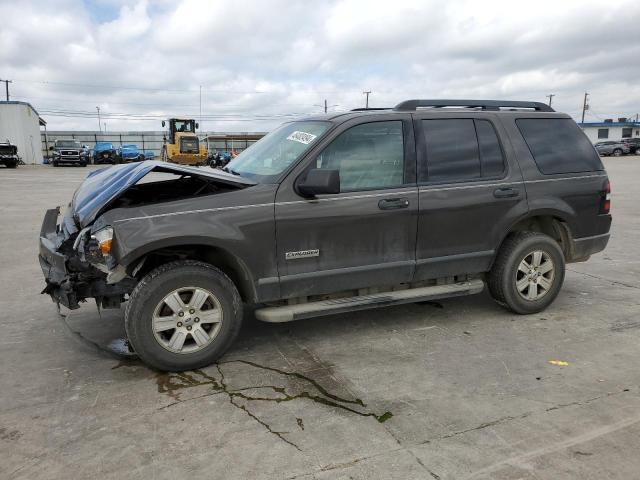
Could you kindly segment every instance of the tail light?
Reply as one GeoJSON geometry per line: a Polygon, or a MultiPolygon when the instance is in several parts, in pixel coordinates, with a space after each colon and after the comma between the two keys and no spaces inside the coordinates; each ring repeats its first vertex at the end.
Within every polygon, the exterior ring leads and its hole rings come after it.
{"type": "Polygon", "coordinates": [[[600,214],[610,214],[611,201],[610,196],[611,198],[611,187],[609,179],[607,179],[604,184],[603,189],[601,193],[601,197],[600,214]]]}

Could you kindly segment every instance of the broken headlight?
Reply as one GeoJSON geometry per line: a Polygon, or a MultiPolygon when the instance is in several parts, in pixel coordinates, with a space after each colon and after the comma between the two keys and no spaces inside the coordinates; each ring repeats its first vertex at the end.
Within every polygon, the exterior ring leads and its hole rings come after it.
{"type": "Polygon", "coordinates": [[[96,240],[99,251],[105,256],[108,256],[111,250],[113,237],[113,227],[108,226],[103,228],[91,235],[92,240],[96,240]]]}

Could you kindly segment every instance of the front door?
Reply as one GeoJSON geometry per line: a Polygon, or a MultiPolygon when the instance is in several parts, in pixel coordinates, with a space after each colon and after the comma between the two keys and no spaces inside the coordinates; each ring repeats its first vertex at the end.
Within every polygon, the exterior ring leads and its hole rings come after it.
{"type": "Polygon", "coordinates": [[[312,151],[308,158],[283,182],[276,196],[275,211],[278,265],[281,293],[284,298],[323,294],[372,286],[389,286],[411,281],[414,272],[418,201],[418,193],[415,181],[415,147],[410,116],[402,117],[396,115],[375,115],[375,121],[360,117],[342,125],[312,151]],[[306,199],[296,193],[295,184],[310,168],[323,168],[339,170],[342,191],[337,194],[320,195],[314,199],[306,199]]]}

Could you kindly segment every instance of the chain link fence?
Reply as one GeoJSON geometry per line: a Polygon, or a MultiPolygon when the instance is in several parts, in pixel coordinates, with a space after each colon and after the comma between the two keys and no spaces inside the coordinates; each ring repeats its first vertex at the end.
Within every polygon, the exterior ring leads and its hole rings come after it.
{"type": "MultiPolygon", "coordinates": [[[[49,131],[41,133],[42,141],[42,153],[44,158],[50,158],[50,149],[56,140],[76,140],[90,149],[94,149],[96,142],[112,142],[115,148],[128,144],[136,144],[140,150],[153,152],[156,159],[160,159],[166,131],[127,132],[63,131],[49,131]]],[[[233,151],[239,153],[264,136],[265,132],[244,132],[234,133],[212,132],[202,132],[197,134],[201,142],[205,142],[210,151],[216,150],[220,153],[233,151]]]]}

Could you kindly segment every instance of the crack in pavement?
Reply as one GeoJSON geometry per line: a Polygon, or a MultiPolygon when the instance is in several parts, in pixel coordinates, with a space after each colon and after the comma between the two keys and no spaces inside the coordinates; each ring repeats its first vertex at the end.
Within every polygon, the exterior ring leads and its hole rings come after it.
{"type": "Polygon", "coordinates": [[[516,420],[523,419],[536,414],[549,412],[568,407],[587,405],[595,401],[613,396],[631,392],[630,388],[625,388],[616,392],[608,392],[604,394],[584,400],[571,402],[562,404],[558,404],[541,411],[531,411],[525,412],[519,415],[501,417],[495,420],[482,423],[477,426],[453,432],[420,442],[420,444],[425,444],[458,436],[474,431],[480,430],[516,420]]]}
{"type": "Polygon", "coordinates": [[[604,277],[593,274],[578,271],[567,268],[566,267],[566,271],[568,271],[600,280],[619,285],[624,286],[629,288],[640,289],[640,286],[638,286],[631,284],[614,280],[604,277]]]}
{"type": "MultiPolygon", "coordinates": [[[[156,378],[158,392],[166,394],[175,401],[158,409],[165,409],[184,402],[215,395],[226,394],[233,406],[242,411],[262,426],[271,434],[298,450],[302,451],[296,444],[284,437],[287,432],[282,432],[275,430],[266,422],[248,408],[248,403],[258,401],[280,403],[300,399],[307,399],[319,404],[343,410],[364,417],[374,417],[379,423],[383,423],[394,416],[390,411],[379,415],[373,412],[363,412],[355,408],[359,407],[366,408],[366,404],[360,399],[356,398],[352,399],[344,398],[330,392],[313,379],[297,372],[290,372],[244,360],[236,360],[214,364],[220,376],[219,380],[201,370],[196,370],[191,373],[184,372],[172,374],[166,373],[157,373],[156,378]],[[260,385],[247,387],[239,389],[230,389],[223,371],[222,364],[240,363],[288,377],[310,384],[319,393],[313,393],[306,390],[296,393],[288,393],[285,387],[274,385],[260,385]],[[214,390],[210,392],[183,400],[180,396],[182,390],[206,385],[214,390]],[[277,395],[273,397],[252,395],[244,393],[245,391],[268,389],[277,395]],[[247,404],[238,401],[243,399],[247,404]]],[[[297,423],[300,427],[304,420],[296,418],[297,423]]]]}

